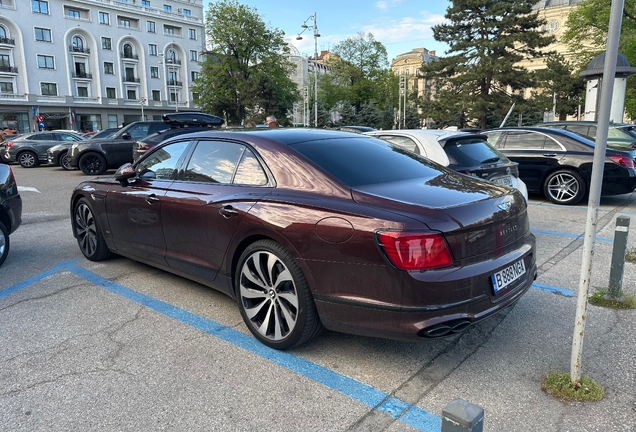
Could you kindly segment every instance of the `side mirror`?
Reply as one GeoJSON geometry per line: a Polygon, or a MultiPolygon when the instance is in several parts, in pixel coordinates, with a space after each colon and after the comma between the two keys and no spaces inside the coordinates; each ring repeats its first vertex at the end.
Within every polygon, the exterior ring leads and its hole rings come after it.
{"type": "Polygon", "coordinates": [[[126,132],[122,134],[121,138],[125,140],[127,140],[131,139],[131,135],[127,132],[126,132]]]}
{"type": "Polygon", "coordinates": [[[126,163],[117,169],[115,175],[115,179],[120,183],[122,187],[126,187],[128,184],[128,180],[135,176],[135,171],[131,163],[126,163]]]}

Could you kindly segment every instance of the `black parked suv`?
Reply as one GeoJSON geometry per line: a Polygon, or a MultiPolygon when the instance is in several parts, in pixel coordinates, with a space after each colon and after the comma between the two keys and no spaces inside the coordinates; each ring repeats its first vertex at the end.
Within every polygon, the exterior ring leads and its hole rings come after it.
{"type": "Polygon", "coordinates": [[[9,235],[15,231],[21,224],[22,204],[17,185],[11,169],[8,165],[0,163],[0,265],[2,265],[8,255],[10,246],[9,239],[9,235]]]}
{"type": "Polygon", "coordinates": [[[169,113],[162,116],[163,121],[169,128],[156,132],[134,142],[132,149],[132,153],[133,161],[137,161],[142,156],[150,149],[167,139],[179,135],[187,133],[203,131],[213,128],[217,128],[223,124],[223,119],[214,115],[199,113],[169,113]],[[181,114],[189,114],[185,116],[181,114]]]}

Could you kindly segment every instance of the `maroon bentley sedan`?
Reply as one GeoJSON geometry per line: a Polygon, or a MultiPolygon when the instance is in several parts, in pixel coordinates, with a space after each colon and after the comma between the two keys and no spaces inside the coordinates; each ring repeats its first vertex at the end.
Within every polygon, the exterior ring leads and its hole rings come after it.
{"type": "Polygon", "coordinates": [[[172,272],[214,288],[234,297],[249,329],[262,343],[277,349],[287,349],[312,339],[324,328],[356,334],[417,341],[454,334],[518,301],[537,277],[535,239],[530,232],[525,198],[516,190],[454,172],[416,154],[372,137],[328,130],[273,129],[247,132],[204,132],[181,135],[159,145],[132,165],[123,165],[114,176],[99,177],[80,184],[73,193],[70,205],[73,232],[86,259],[100,261],[114,253],[172,272]]]}

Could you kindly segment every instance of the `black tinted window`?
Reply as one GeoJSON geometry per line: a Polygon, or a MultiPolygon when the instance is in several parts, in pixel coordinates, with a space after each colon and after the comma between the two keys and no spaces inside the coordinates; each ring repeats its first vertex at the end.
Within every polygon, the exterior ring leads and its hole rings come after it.
{"type": "Polygon", "coordinates": [[[518,132],[508,132],[505,141],[504,147],[506,150],[511,149],[543,149],[545,139],[545,135],[539,133],[522,131],[518,132]]]}
{"type": "Polygon", "coordinates": [[[185,180],[192,181],[201,182],[222,183],[227,184],[231,183],[238,164],[243,154],[245,147],[239,144],[227,142],[215,141],[200,141],[197,146],[188,164],[185,174],[185,180]]]}
{"type": "Polygon", "coordinates": [[[164,180],[171,180],[175,178],[175,169],[180,158],[190,143],[188,140],[184,142],[179,142],[167,145],[155,151],[148,157],[143,160],[136,168],[137,176],[149,180],[153,179],[164,180]]]}
{"type": "Polygon", "coordinates": [[[484,140],[476,138],[463,138],[465,139],[451,140],[445,144],[444,149],[449,159],[450,165],[475,166],[480,165],[483,163],[494,163],[500,160],[507,161],[507,159],[504,155],[487,144],[484,140]]]}
{"type": "Polygon", "coordinates": [[[583,135],[587,137],[594,137],[596,132],[596,128],[591,128],[587,125],[569,125],[565,128],[568,130],[578,134],[583,135]]]}
{"type": "Polygon", "coordinates": [[[443,168],[427,159],[399,147],[371,137],[351,137],[307,142],[291,145],[292,148],[299,152],[345,184],[353,187],[358,186],[391,182],[423,177],[438,176],[443,168]]]}

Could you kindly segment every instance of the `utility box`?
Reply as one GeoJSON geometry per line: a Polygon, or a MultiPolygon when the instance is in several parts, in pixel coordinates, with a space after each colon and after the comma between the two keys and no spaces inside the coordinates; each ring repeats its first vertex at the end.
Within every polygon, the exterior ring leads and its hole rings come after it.
{"type": "Polygon", "coordinates": [[[445,406],[442,411],[442,425],[441,432],[483,432],[484,416],[484,410],[479,406],[471,403],[459,398],[456,398],[445,406]]]}

